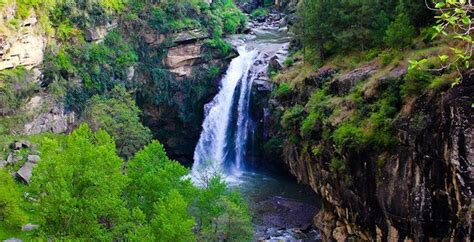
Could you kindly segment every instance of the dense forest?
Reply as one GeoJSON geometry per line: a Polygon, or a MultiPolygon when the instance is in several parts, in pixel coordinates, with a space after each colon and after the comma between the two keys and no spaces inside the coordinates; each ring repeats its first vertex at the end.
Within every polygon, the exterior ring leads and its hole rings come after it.
{"type": "Polygon", "coordinates": [[[288,53],[281,61],[277,53],[255,61],[254,65],[267,61],[267,68],[251,85],[249,133],[251,137],[246,158],[252,166],[295,177],[299,183],[309,185],[321,198],[322,206],[311,225],[320,233],[319,239],[325,241],[448,238],[468,240],[472,237],[472,189],[474,148],[473,109],[474,86],[472,66],[473,36],[473,4],[464,0],[274,0],[0,0],[0,240],[15,238],[23,240],[184,241],[246,241],[261,240],[255,236],[257,213],[239,187],[228,184],[224,173],[190,173],[204,118],[209,112],[208,105],[222,88],[221,79],[232,61],[239,56],[233,36],[256,35],[269,24],[290,37],[288,53]],[[268,89],[257,87],[263,81],[268,89]]]}

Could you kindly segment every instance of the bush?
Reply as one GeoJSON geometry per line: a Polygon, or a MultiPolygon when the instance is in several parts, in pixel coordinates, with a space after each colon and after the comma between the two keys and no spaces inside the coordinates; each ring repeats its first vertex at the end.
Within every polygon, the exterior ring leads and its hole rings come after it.
{"type": "Polygon", "coordinates": [[[294,106],[285,111],[281,119],[281,124],[283,128],[299,127],[299,124],[302,119],[304,112],[304,106],[298,104],[294,106]]]}
{"type": "Polygon", "coordinates": [[[427,70],[424,70],[416,68],[411,68],[413,69],[409,69],[404,79],[404,83],[403,83],[401,88],[401,92],[403,96],[413,96],[419,94],[425,90],[427,88],[431,81],[432,76],[431,75],[427,70]]]}
{"type": "Polygon", "coordinates": [[[361,128],[357,127],[352,124],[348,123],[344,123],[335,130],[332,137],[337,147],[341,150],[345,149],[352,150],[356,151],[361,149],[363,145],[365,145],[367,141],[367,136],[361,128]]]}
{"type": "Polygon", "coordinates": [[[330,170],[333,172],[342,173],[346,173],[348,170],[346,163],[343,160],[335,158],[332,158],[330,162],[330,170]]]}
{"type": "Polygon", "coordinates": [[[268,9],[264,8],[258,8],[253,11],[252,10],[251,17],[254,18],[263,17],[268,15],[268,9]]]}
{"type": "Polygon", "coordinates": [[[302,136],[306,136],[310,135],[313,131],[317,123],[320,119],[320,116],[316,113],[312,112],[304,119],[301,125],[300,131],[302,136]]]}
{"type": "Polygon", "coordinates": [[[290,88],[288,83],[281,83],[274,91],[273,96],[277,98],[283,98],[288,97],[291,92],[290,88]]]}

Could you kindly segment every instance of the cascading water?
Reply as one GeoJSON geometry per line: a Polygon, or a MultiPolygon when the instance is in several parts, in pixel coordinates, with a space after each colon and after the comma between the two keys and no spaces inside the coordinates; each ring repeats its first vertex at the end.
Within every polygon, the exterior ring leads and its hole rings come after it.
{"type": "Polygon", "coordinates": [[[258,53],[254,50],[248,50],[245,45],[238,47],[239,56],[232,60],[225,76],[222,80],[219,92],[211,102],[205,106],[206,113],[206,117],[202,126],[203,130],[194,154],[193,176],[198,176],[210,170],[213,172],[219,172],[225,175],[237,174],[241,171],[247,133],[248,113],[248,105],[250,94],[251,77],[249,79],[249,71],[254,59],[258,53]],[[233,128],[233,115],[235,107],[235,97],[237,93],[239,95],[237,112],[237,133],[235,139],[230,139],[229,127],[233,128]]]}
{"type": "Polygon", "coordinates": [[[206,117],[202,125],[203,129],[194,154],[194,164],[192,170],[192,176],[196,182],[215,173],[219,173],[231,181],[243,174],[250,128],[251,119],[249,114],[251,93],[253,82],[269,82],[267,73],[269,64],[272,58],[276,57],[280,60],[286,59],[288,44],[288,36],[275,25],[264,23],[258,26],[252,22],[254,34],[241,36],[236,35],[234,41],[238,41],[237,48],[239,56],[232,60],[225,76],[221,81],[219,92],[212,101],[205,106],[206,117]]]}

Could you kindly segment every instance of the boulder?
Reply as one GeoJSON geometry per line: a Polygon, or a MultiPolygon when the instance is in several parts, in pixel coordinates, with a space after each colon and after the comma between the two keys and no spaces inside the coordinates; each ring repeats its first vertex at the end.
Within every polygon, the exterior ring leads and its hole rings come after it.
{"type": "Polygon", "coordinates": [[[63,133],[69,130],[70,127],[74,124],[75,120],[75,116],[74,112],[68,112],[61,106],[53,105],[48,112],[42,113],[38,115],[31,121],[24,126],[23,134],[29,135],[36,134],[49,131],[55,133],[63,133]]]}
{"type": "Polygon", "coordinates": [[[374,65],[369,65],[362,67],[349,72],[337,78],[330,82],[329,87],[330,93],[336,95],[342,96],[348,94],[351,89],[360,82],[368,78],[378,70],[378,67],[374,65]]]}
{"type": "Polygon", "coordinates": [[[24,241],[18,238],[10,238],[3,241],[6,242],[21,242],[24,241]]]}
{"type": "Polygon", "coordinates": [[[87,41],[92,42],[99,43],[103,41],[108,33],[110,31],[116,27],[117,26],[117,22],[118,21],[114,20],[104,25],[94,26],[86,29],[85,32],[85,37],[87,41]]]}
{"type": "Polygon", "coordinates": [[[39,228],[39,225],[35,225],[35,224],[28,223],[28,224],[22,226],[22,231],[31,231],[39,228]]]}
{"type": "Polygon", "coordinates": [[[36,163],[40,160],[40,156],[36,155],[28,155],[27,160],[27,162],[32,162],[30,163],[38,164],[36,163]]]}
{"type": "Polygon", "coordinates": [[[0,160],[0,168],[2,168],[6,166],[8,164],[7,161],[3,160],[0,160]]]}
{"type": "Polygon", "coordinates": [[[23,181],[27,184],[29,184],[32,173],[32,169],[37,165],[31,162],[26,162],[15,174],[17,178],[23,181]]]}

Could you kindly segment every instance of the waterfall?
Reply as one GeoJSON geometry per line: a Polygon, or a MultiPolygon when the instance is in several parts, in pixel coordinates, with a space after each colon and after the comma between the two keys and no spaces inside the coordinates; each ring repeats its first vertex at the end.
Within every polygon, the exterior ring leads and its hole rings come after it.
{"type": "Polygon", "coordinates": [[[245,151],[249,118],[248,112],[251,87],[253,78],[249,75],[249,71],[257,54],[257,50],[248,50],[244,44],[243,46],[238,47],[239,56],[232,60],[226,73],[221,82],[219,92],[212,101],[205,106],[205,112],[206,116],[202,126],[203,128],[200,138],[195,150],[194,157],[194,164],[192,170],[193,177],[195,177],[207,172],[219,172],[225,175],[235,175],[241,172],[245,151]]]}

